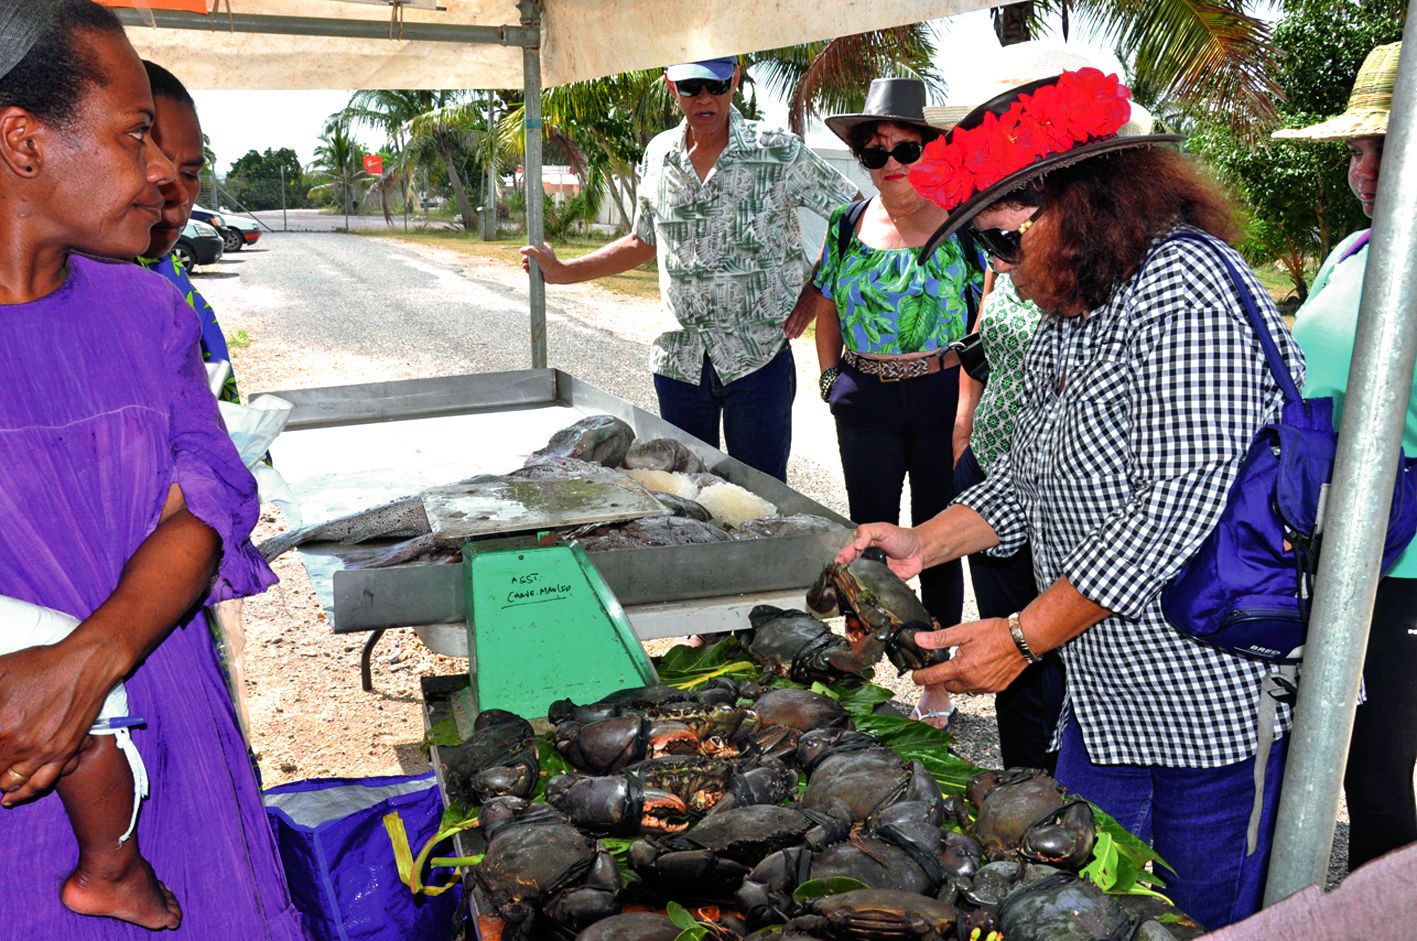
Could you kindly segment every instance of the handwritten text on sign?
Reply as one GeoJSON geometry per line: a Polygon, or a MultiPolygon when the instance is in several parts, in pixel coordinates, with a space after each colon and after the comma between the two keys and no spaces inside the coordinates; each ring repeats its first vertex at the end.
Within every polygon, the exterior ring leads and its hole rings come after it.
{"type": "Polygon", "coordinates": [[[541,576],[535,572],[513,577],[506,594],[504,607],[555,601],[570,597],[574,588],[570,583],[550,582],[542,583],[541,576]]]}

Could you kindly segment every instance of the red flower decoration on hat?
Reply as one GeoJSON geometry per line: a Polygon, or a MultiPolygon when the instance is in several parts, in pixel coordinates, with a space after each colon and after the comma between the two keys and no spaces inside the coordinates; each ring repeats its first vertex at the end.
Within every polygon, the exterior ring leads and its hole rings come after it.
{"type": "Polygon", "coordinates": [[[1130,117],[1130,92],[1115,75],[1107,75],[1096,69],[1086,68],[1061,74],[1056,82],[1019,96],[1002,116],[987,112],[977,127],[955,131],[926,145],[922,158],[910,168],[910,181],[917,191],[948,211],[1005,178],[1050,157],[1061,155],[1080,145],[1113,136],[1130,117]]]}

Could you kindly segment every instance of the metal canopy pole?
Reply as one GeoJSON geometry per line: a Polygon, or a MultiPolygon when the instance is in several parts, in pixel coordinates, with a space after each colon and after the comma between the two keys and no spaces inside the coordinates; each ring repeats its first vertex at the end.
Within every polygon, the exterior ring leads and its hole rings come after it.
{"type": "MultiPolygon", "coordinates": [[[[1417,54],[1402,57],[1395,88],[1357,328],[1348,394],[1345,400],[1334,474],[1325,512],[1326,527],[1292,737],[1264,901],[1271,905],[1309,886],[1325,882],[1373,606],[1399,448],[1403,434],[1417,350],[1417,147],[1411,117],[1417,109],[1417,54]]],[[[1409,11],[1404,33],[1408,50],[1417,49],[1417,8],[1409,11]]]]}
{"type": "Polygon", "coordinates": [[[228,32],[340,38],[534,46],[540,43],[539,28],[528,29],[524,26],[490,26],[405,22],[391,30],[389,21],[327,17],[308,17],[229,13],[212,16],[181,11],[114,9],[113,13],[128,27],[150,27],[228,32]]]}
{"type": "MultiPolygon", "coordinates": [[[[544,240],[544,211],[542,175],[542,136],[541,83],[539,45],[523,46],[524,78],[525,195],[528,245],[541,245],[544,240]]],[[[545,308],[545,284],[536,261],[532,258],[528,267],[530,303],[531,364],[534,369],[547,367],[547,346],[545,308]]],[[[541,30],[542,0],[521,0],[518,4],[523,26],[541,30]]]]}

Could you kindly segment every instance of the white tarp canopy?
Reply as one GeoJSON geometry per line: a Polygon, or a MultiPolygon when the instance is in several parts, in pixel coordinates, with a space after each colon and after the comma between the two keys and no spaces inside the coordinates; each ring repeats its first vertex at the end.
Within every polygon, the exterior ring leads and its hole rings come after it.
{"type": "MultiPolygon", "coordinates": [[[[116,7],[136,7],[121,11],[138,52],[179,74],[189,87],[231,89],[521,88],[524,84],[522,46],[534,41],[535,32],[523,29],[522,17],[517,0],[437,0],[438,10],[399,6],[397,16],[390,0],[218,0],[213,15],[146,9],[148,0],[100,0],[116,7]]],[[[756,51],[949,16],[990,6],[983,0],[543,0],[540,51],[542,86],[549,86],[677,62],[756,51]]],[[[429,0],[408,0],[430,7],[429,0]]]]}

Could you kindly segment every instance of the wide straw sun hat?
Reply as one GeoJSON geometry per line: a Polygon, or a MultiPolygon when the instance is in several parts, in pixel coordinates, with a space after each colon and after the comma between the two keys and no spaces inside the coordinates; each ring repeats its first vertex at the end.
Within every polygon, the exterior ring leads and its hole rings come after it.
{"type": "Polygon", "coordinates": [[[1386,134],[1401,49],[1401,41],[1374,48],[1365,59],[1356,77],[1350,96],[1347,109],[1343,113],[1316,124],[1301,128],[1280,129],[1271,135],[1278,139],[1298,139],[1318,141],[1331,141],[1386,134]]]}

